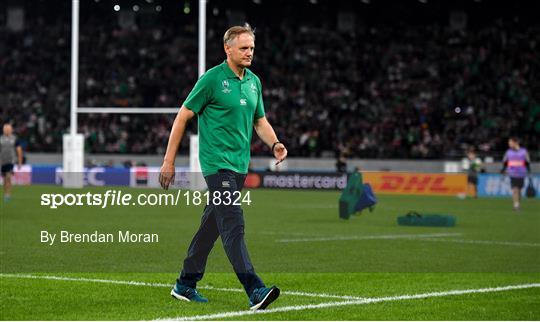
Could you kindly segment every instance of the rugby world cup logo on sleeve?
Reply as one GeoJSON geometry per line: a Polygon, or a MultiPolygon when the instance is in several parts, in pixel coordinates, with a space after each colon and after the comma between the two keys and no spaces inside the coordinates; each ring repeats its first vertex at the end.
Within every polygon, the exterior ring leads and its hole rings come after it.
{"type": "Polygon", "coordinates": [[[226,94],[230,93],[232,91],[229,88],[229,82],[227,80],[223,80],[222,85],[223,87],[222,92],[226,94]]]}

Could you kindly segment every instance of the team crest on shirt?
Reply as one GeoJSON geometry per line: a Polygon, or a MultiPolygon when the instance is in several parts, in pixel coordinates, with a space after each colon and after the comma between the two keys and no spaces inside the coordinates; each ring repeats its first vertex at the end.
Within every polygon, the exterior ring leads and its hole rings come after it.
{"type": "Polygon", "coordinates": [[[241,99],[240,100],[240,104],[243,105],[247,105],[247,100],[243,98],[241,99]]]}
{"type": "Polygon", "coordinates": [[[232,91],[229,88],[229,82],[227,80],[223,80],[222,85],[223,87],[222,92],[226,94],[230,93],[232,91]]]}
{"type": "Polygon", "coordinates": [[[255,93],[257,92],[257,88],[256,88],[255,84],[251,83],[251,90],[254,94],[255,93]]]}

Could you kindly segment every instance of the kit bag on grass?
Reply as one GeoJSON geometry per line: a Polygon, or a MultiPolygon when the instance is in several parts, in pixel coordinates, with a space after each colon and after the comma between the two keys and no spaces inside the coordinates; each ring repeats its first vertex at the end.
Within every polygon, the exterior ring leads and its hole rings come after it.
{"type": "Polygon", "coordinates": [[[411,211],[403,216],[398,216],[397,221],[398,225],[411,226],[428,226],[447,227],[451,227],[455,226],[456,222],[456,218],[452,215],[442,214],[421,214],[415,211],[411,211]]]}
{"type": "Polygon", "coordinates": [[[350,216],[367,208],[371,211],[373,210],[373,206],[377,203],[377,199],[370,185],[363,183],[362,174],[358,172],[349,174],[347,187],[343,190],[339,200],[339,217],[343,219],[349,219],[350,216]]]}

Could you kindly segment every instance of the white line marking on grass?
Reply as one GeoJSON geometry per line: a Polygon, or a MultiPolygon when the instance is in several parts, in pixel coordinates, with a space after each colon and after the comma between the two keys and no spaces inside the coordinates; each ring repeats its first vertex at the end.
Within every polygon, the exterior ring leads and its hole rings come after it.
{"type": "Polygon", "coordinates": [[[343,295],[339,295],[323,293],[310,293],[295,291],[281,291],[280,294],[295,296],[312,297],[332,298],[339,299],[358,300],[362,300],[366,298],[364,297],[352,296],[343,295]]]}
{"type": "Polygon", "coordinates": [[[493,245],[514,246],[540,247],[540,243],[517,242],[505,241],[499,241],[477,240],[454,239],[452,239],[426,238],[419,238],[419,239],[428,241],[443,242],[465,243],[470,244],[480,244],[493,245]]]}
{"type": "Polygon", "coordinates": [[[286,243],[301,242],[324,241],[331,241],[354,240],[366,240],[389,239],[389,240],[396,239],[416,239],[421,238],[444,237],[448,237],[461,236],[461,233],[433,233],[429,234],[406,234],[384,235],[373,235],[363,236],[359,235],[351,236],[342,236],[322,237],[308,238],[286,239],[279,239],[275,242],[286,243]]]}
{"type": "MultiPolygon", "coordinates": [[[[163,287],[172,288],[173,284],[159,283],[153,283],[136,281],[116,280],[99,279],[78,277],[69,277],[59,276],[41,275],[19,274],[0,274],[0,277],[13,278],[39,279],[50,280],[85,282],[99,283],[110,284],[153,287],[163,287]]],[[[355,300],[364,299],[361,297],[320,293],[312,293],[296,291],[282,291],[281,294],[295,296],[330,298],[350,300],[355,300]]],[[[210,286],[199,286],[198,289],[202,289],[219,291],[230,292],[244,293],[244,289],[226,288],[222,288],[210,286]]]]}
{"type": "Polygon", "coordinates": [[[258,314],[265,314],[281,312],[297,311],[353,305],[360,305],[385,302],[407,300],[441,297],[470,294],[497,292],[540,287],[540,283],[513,285],[497,287],[475,289],[455,290],[407,295],[382,297],[374,298],[366,298],[354,300],[304,305],[279,307],[265,310],[255,311],[250,310],[226,312],[213,314],[167,318],[156,321],[171,320],[176,320],[180,321],[187,320],[202,320],[219,319],[258,314]]]}
{"type": "Polygon", "coordinates": [[[100,279],[77,277],[69,277],[59,276],[41,275],[19,274],[0,274],[0,277],[15,278],[37,279],[65,281],[86,282],[100,283],[111,284],[128,285],[137,286],[162,287],[172,287],[172,284],[158,283],[153,283],[136,281],[114,280],[100,279]]]}

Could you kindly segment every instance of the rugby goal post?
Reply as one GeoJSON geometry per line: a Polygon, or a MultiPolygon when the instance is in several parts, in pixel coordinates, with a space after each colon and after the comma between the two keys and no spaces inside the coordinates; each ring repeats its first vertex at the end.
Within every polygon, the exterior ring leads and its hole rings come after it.
{"type": "Polygon", "coordinates": [[[83,135],[77,133],[77,117],[78,95],[78,53],[79,31],[79,8],[80,4],[79,0],[72,0],[72,11],[71,56],[71,74],[70,107],[70,133],[63,136],[63,186],[70,188],[82,188],[84,183],[84,139],[83,135]]]}
{"type": "MultiPolygon", "coordinates": [[[[78,108],[78,68],[79,46],[79,22],[80,0],[72,0],[71,66],[70,118],[70,129],[69,133],[63,136],[63,186],[71,188],[82,188],[84,184],[84,135],[77,133],[77,113],[147,114],[160,114],[177,113],[179,109],[174,107],[164,108],[143,107],[137,108],[103,107],[87,108],[78,108]]],[[[202,174],[198,156],[199,146],[198,135],[190,135],[190,153],[189,157],[190,177],[190,188],[194,190],[203,190],[206,186],[202,174]]],[[[199,77],[206,71],[206,0],[199,0],[198,43],[198,73],[199,77]]]]}

